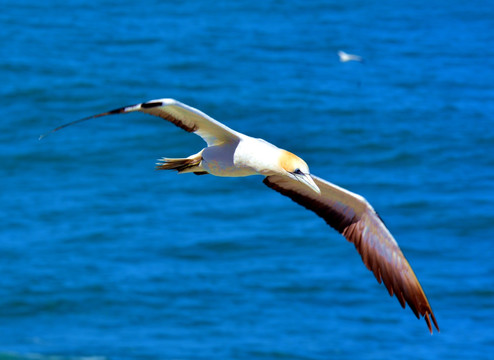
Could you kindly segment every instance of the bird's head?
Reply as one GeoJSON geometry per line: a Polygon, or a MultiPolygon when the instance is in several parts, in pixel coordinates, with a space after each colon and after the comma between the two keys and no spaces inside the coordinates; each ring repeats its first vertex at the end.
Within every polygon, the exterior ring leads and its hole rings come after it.
{"type": "Polygon", "coordinates": [[[311,175],[310,174],[308,166],[305,161],[292,153],[287,151],[283,150],[280,156],[279,162],[282,170],[282,175],[287,176],[292,179],[300,182],[307,186],[314,191],[319,194],[321,193],[320,189],[315,183],[311,175]]]}

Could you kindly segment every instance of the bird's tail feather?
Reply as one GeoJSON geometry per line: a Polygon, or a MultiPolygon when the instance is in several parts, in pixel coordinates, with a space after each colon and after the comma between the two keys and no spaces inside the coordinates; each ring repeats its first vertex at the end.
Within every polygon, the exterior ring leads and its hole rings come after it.
{"type": "Polygon", "coordinates": [[[202,159],[201,154],[197,154],[186,158],[160,158],[156,164],[156,170],[175,170],[179,173],[187,173],[191,172],[198,173],[205,173],[204,169],[200,166],[202,159]]]}

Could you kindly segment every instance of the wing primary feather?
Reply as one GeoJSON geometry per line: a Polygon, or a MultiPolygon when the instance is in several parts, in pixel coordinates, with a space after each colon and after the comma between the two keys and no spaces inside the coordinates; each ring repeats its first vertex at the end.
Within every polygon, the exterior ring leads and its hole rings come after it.
{"type": "Polygon", "coordinates": [[[90,116],[67,123],[59,126],[44,134],[40,135],[38,140],[41,140],[50,134],[58,131],[69,126],[89,120],[96,118],[105,116],[110,115],[125,113],[125,112],[137,110],[135,108],[141,104],[137,104],[137,105],[128,106],[119,108],[98,114],[90,116]]]}

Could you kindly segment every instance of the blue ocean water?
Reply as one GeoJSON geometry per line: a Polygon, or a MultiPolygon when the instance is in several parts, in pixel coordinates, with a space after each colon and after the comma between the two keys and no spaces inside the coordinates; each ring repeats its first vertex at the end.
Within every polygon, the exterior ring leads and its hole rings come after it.
{"type": "Polygon", "coordinates": [[[490,359],[494,353],[494,12],[491,1],[417,1],[412,3],[384,1],[233,1],[143,2],[6,0],[0,13],[0,66],[2,115],[0,133],[0,359],[113,360],[160,359],[490,359]],[[423,320],[417,320],[408,308],[403,310],[364,266],[353,246],[311,213],[263,185],[260,177],[229,179],[153,171],[156,158],[187,156],[203,148],[202,140],[154,117],[136,114],[103,118],[72,127],[38,141],[39,135],[62,123],[125,105],[162,97],[172,97],[198,108],[238,131],[268,140],[305,158],[313,173],[365,196],[381,214],[413,267],[432,305],[442,332],[430,335],[423,320]],[[339,49],[365,57],[365,63],[340,63],[336,54],[339,49]]]}

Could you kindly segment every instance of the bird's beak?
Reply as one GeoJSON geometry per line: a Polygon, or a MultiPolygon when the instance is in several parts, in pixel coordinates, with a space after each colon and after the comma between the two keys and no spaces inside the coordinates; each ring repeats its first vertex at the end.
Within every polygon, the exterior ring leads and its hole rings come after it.
{"type": "Polygon", "coordinates": [[[321,194],[321,190],[319,188],[315,183],[311,175],[309,174],[299,174],[301,175],[295,174],[295,178],[299,181],[307,186],[317,193],[320,194],[321,194]]]}

